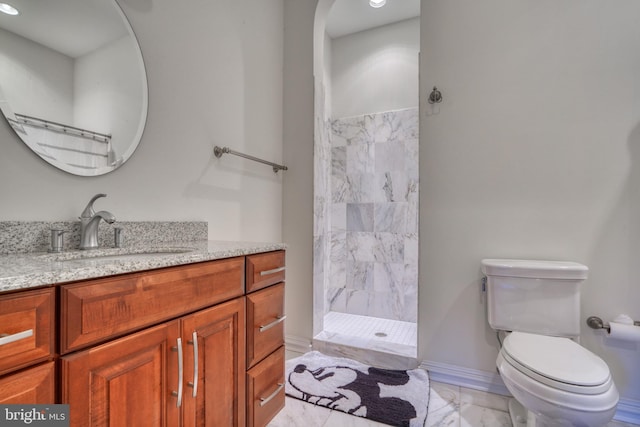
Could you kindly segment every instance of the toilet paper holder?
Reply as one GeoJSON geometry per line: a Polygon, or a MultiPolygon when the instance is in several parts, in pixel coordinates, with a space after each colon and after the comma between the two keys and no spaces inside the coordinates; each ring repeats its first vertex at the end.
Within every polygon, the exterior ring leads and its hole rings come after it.
{"type": "MultiPolygon", "coordinates": [[[[602,319],[596,316],[590,316],[587,320],[586,322],[589,327],[593,329],[604,329],[608,332],[612,331],[611,330],[610,326],[608,323],[604,323],[602,319]]],[[[638,326],[640,326],[640,321],[633,321],[633,325],[638,326]]]]}

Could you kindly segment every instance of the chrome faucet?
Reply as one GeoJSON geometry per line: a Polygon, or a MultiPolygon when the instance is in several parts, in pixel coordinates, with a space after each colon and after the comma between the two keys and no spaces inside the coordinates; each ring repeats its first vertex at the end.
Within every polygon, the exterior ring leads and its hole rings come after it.
{"type": "Polygon", "coordinates": [[[101,219],[110,224],[114,223],[116,219],[114,215],[107,211],[100,211],[96,213],[93,208],[93,204],[95,200],[102,197],[106,197],[106,194],[96,194],[89,202],[79,218],[81,222],[80,250],[94,249],[98,248],[98,226],[101,219]]]}

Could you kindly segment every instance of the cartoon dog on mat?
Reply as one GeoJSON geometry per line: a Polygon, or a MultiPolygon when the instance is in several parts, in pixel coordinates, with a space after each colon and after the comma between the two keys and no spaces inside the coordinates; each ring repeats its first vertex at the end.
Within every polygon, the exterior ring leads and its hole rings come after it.
{"type": "Polygon", "coordinates": [[[366,373],[349,367],[339,366],[322,367],[314,370],[309,370],[305,364],[298,364],[289,375],[289,383],[302,394],[301,399],[314,404],[323,406],[384,423],[400,426],[409,426],[409,420],[416,417],[416,410],[411,403],[396,397],[381,397],[381,385],[392,386],[405,385],[411,377],[404,371],[396,371],[384,370],[370,367],[366,373]]]}

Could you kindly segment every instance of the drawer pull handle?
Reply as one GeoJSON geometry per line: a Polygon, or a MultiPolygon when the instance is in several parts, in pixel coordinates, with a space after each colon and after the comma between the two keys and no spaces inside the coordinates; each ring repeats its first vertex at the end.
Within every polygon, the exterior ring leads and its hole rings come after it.
{"type": "Polygon", "coordinates": [[[284,266],[277,268],[260,272],[260,276],[265,276],[281,272],[285,270],[287,268],[284,266]]]}
{"type": "Polygon", "coordinates": [[[269,403],[272,399],[276,397],[280,391],[284,388],[284,383],[277,383],[278,387],[277,388],[272,394],[265,398],[260,398],[260,405],[261,407],[269,403]]]}
{"type": "Polygon", "coordinates": [[[21,340],[22,339],[27,338],[33,336],[33,329],[29,329],[24,331],[13,334],[0,334],[0,346],[4,345],[21,340]]]}
{"type": "Polygon", "coordinates": [[[194,369],[193,378],[193,382],[188,382],[188,386],[193,387],[192,397],[196,398],[197,394],[198,382],[199,367],[198,362],[199,364],[198,345],[197,333],[195,330],[192,335],[192,341],[188,341],[188,345],[189,344],[193,345],[194,369]]]}
{"type": "Polygon", "coordinates": [[[183,385],[183,361],[182,342],[181,338],[177,338],[177,346],[171,348],[172,351],[176,351],[178,354],[178,391],[172,391],[172,395],[177,397],[177,401],[176,406],[180,408],[182,403],[183,385]]]}
{"type": "Polygon", "coordinates": [[[286,315],[282,316],[277,316],[276,320],[266,325],[261,325],[259,328],[259,332],[262,332],[272,328],[273,327],[282,322],[286,319],[286,315]]]}

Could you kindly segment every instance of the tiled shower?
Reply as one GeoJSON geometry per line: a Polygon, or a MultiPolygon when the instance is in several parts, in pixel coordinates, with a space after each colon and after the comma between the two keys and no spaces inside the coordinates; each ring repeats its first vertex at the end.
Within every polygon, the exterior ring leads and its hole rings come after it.
{"type": "Polygon", "coordinates": [[[314,277],[315,299],[314,307],[316,338],[329,339],[338,333],[353,337],[350,342],[370,346],[377,342],[383,346],[410,349],[405,337],[414,335],[417,318],[418,209],[418,108],[412,108],[325,121],[316,138],[315,229],[314,277]],[[366,327],[362,328],[362,336],[356,339],[358,328],[353,325],[385,325],[385,329],[393,332],[378,331],[378,337],[366,327]],[[394,327],[389,321],[399,322],[394,327]],[[369,321],[363,321],[363,316],[367,316],[369,321]]]}

